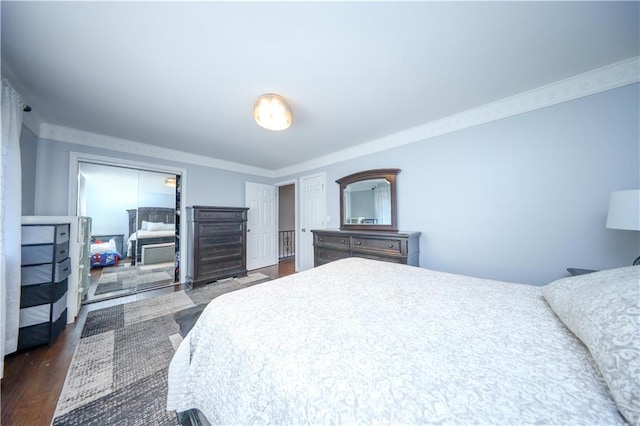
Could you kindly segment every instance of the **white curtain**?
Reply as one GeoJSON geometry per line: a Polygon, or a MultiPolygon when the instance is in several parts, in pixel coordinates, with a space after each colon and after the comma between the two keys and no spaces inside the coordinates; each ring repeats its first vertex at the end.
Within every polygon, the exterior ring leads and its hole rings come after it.
{"type": "Polygon", "coordinates": [[[374,191],[374,197],[375,211],[378,224],[391,224],[391,191],[390,184],[386,183],[380,183],[375,186],[374,191]]]}
{"type": "Polygon", "coordinates": [[[22,112],[24,105],[21,98],[3,77],[2,82],[1,106],[0,177],[0,351],[2,355],[0,366],[0,375],[4,374],[4,355],[16,351],[18,338],[21,271],[21,215],[22,211],[21,167],[20,146],[19,142],[22,123],[22,112]]]}

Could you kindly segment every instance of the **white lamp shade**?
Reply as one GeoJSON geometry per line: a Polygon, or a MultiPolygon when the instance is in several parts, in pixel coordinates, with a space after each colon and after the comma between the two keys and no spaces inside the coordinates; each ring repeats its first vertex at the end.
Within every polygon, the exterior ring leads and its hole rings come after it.
{"type": "Polygon", "coordinates": [[[606,225],[607,228],[640,231],[640,190],[626,190],[624,191],[615,191],[611,193],[606,225]]]}

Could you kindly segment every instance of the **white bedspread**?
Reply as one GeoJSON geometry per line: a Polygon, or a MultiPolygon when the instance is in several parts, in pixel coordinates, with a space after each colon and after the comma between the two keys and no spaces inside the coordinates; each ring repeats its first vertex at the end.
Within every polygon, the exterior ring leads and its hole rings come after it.
{"type": "Polygon", "coordinates": [[[331,424],[407,424],[444,423],[467,424],[620,424],[624,423],[586,347],[561,324],[542,297],[538,287],[471,278],[387,263],[350,258],[213,299],[181,346],[170,366],[168,410],[184,411],[196,407],[214,424],[331,424]]]}
{"type": "Polygon", "coordinates": [[[174,230],[164,230],[154,231],[138,230],[130,235],[130,236],[127,240],[127,257],[133,257],[132,248],[132,241],[141,240],[147,238],[152,238],[163,237],[174,236],[176,231],[174,230]]]}

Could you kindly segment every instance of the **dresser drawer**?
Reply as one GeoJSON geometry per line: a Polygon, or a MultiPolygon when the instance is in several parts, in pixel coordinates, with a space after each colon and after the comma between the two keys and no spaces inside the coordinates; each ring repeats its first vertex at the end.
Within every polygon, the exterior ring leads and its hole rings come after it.
{"type": "Polygon", "coordinates": [[[50,283],[24,286],[21,288],[20,303],[20,308],[24,308],[39,305],[55,302],[61,298],[68,290],[68,277],[59,283],[50,283]]]}
{"type": "Polygon", "coordinates": [[[64,242],[69,241],[69,224],[62,224],[60,225],[22,225],[21,237],[22,239],[21,243],[26,245],[31,244],[38,244],[55,243],[59,244],[64,242]]]}
{"type": "Polygon", "coordinates": [[[398,238],[381,238],[362,236],[352,237],[352,247],[354,250],[361,249],[372,251],[380,251],[397,254],[402,254],[402,246],[403,240],[398,238]]]}
{"type": "Polygon", "coordinates": [[[234,210],[229,211],[212,209],[198,209],[194,211],[195,215],[195,221],[246,221],[246,210],[242,211],[234,210]]]}
{"type": "Polygon", "coordinates": [[[49,244],[25,246],[24,244],[21,248],[21,261],[22,265],[32,265],[52,262],[52,260],[57,263],[69,257],[69,241],[57,245],[49,244]]]}
{"type": "Polygon", "coordinates": [[[47,303],[20,309],[19,316],[19,327],[22,328],[32,326],[37,324],[55,321],[66,311],[66,292],[60,296],[60,298],[52,303],[47,303]]]}
{"type": "Polygon", "coordinates": [[[216,261],[221,258],[228,257],[241,257],[243,254],[243,249],[244,247],[240,244],[235,244],[233,245],[226,245],[204,246],[200,248],[198,261],[201,263],[206,262],[216,261]]]}
{"type": "Polygon", "coordinates": [[[202,236],[198,239],[199,249],[201,250],[213,246],[225,245],[232,244],[243,244],[244,240],[244,235],[241,233],[234,234],[224,234],[218,235],[202,236]]]}
{"type": "Polygon", "coordinates": [[[65,328],[67,315],[67,309],[65,309],[59,316],[57,320],[50,322],[46,322],[24,327],[21,326],[19,330],[18,341],[18,350],[22,350],[33,347],[46,344],[52,344],[55,339],[65,328]]]}
{"type": "Polygon", "coordinates": [[[199,267],[198,272],[200,276],[215,275],[219,275],[223,274],[228,271],[239,270],[244,270],[244,263],[242,257],[238,257],[237,259],[230,259],[222,261],[210,262],[204,262],[200,263],[199,267]]]}
{"type": "Polygon", "coordinates": [[[211,236],[221,234],[226,234],[231,233],[242,234],[244,227],[244,222],[211,223],[205,222],[201,222],[196,224],[198,228],[198,235],[201,237],[211,236]]]}
{"type": "Polygon", "coordinates": [[[350,257],[350,252],[348,251],[337,250],[326,248],[316,247],[316,257],[318,265],[326,264],[333,261],[350,257]]]}
{"type": "Polygon", "coordinates": [[[348,236],[344,236],[327,234],[315,234],[316,239],[315,243],[319,245],[330,246],[345,247],[345,248],[349,247],[350,243],[350,239],[348,236]]]}
{"type": "Polygon", "coordinates": [[[29,266],[23,266],[21,269],[21,286],[52,282],[52,276],[53,278],[53,282],[60,282],[69,276],[71,272],[71,258],[67,258],[61,262],[29,266]]]}
{"type": "Polygon", "coordinates": [[[381,261],[392,263],[406,264],[406,258],[402,257],[385,256],[381,256],[373,254],[361,252],[357,252],[353,251],[353,257],[356,257],[381,261]]]}

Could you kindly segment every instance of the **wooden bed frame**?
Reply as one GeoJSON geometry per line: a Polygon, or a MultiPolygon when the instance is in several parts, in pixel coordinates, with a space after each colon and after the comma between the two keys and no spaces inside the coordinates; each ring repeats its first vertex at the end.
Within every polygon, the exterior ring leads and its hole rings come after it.
{"type": "MultiPolygon", "coordinates": [[[[129,216],[129,236],[140,229],[143,221],[152,222],[175,223],[175,209],[163,207],[140,207],[137,209],[127,209],[129,216]]],[[[133,255],[130,263],[133,265],[141,261],[142,253],[142,247],[151,244],[170,243],[176,241],[176,236],[166,236],[162,237],[157,237],[138,239],[131,242],[133,255]]]]}

